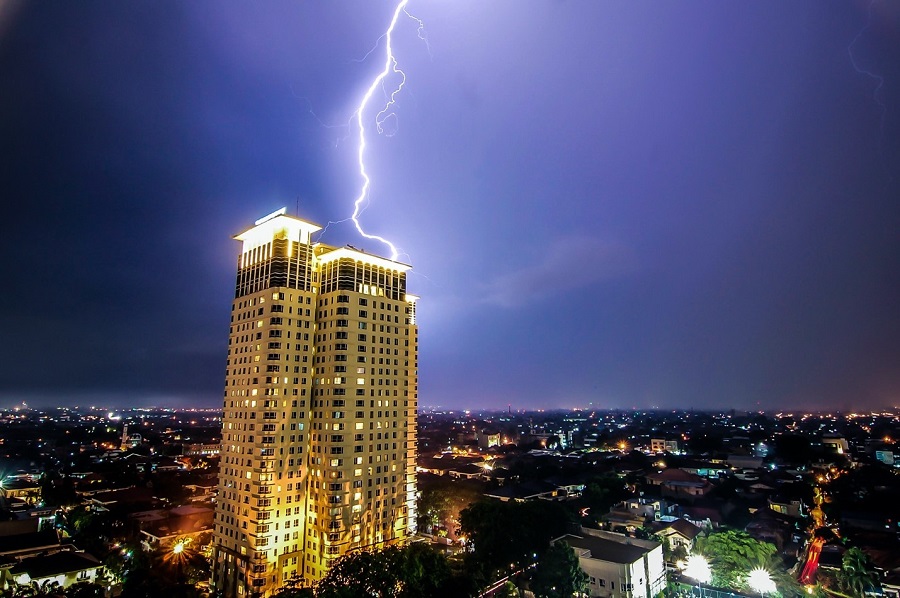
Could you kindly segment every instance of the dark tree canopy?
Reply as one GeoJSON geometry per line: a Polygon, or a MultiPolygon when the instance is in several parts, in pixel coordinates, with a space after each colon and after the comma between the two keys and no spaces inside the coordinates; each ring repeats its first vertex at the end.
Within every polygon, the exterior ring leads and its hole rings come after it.
{"type": "Polygon", "coordinates": [[[551,540],[565,534],[569,525],[569,516],[565,508],[558,503],[545,501],[523,502],[507,502],[486,501],[477,503],[462,511],[460,519],[462,532],[466,535],[470,544],[474,548],[475,561],[489,571],[531,565],[549,546],[551,540]]]}
{"type": "Polygon", "coordinates": [[[447,559],[428,545],[415,543],[404,547],[389,547],[380,551],[351,553],[339,559],[316,588],[316,598],[412,598],[418,596],[453,596],[450,586],[451,572],[447,559]]]}
{"type": "Polygon", "coordinates": [[[557,542],[546,551],[538,563],[532,579],[531,587],[537,598],[567,598],[588,591],[588,577],[580,567],[579,560],[573,549],[567,544],[563,542],[557,542]]]}

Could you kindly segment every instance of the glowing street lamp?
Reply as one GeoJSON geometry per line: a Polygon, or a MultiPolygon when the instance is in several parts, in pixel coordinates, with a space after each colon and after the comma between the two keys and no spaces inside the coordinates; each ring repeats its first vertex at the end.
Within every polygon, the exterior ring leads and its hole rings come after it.
{"type": "Polygon", "coordinates": [[[762,597],[767,593],[775,592],[776,586],[769,573],[769,572],[762,568],[756,568],[750,572],[748,579],[748,583],[753,590],[758,591],[762,597]]]}
{"type": "Polygon", "coordinates": [[[182,583],[182,572],[183,562],[186,556],[185,552],[190,538],[181,539],[172,546],[172,556],[175,562],[176,573],[175,582],[180,586],[182,583]]]}
{"type": "Polygon", "coordinates": [[[698,584],[701,595],[703,594],[702,584],[709,584],[711,581],[711,572],[709,564],[707,560],[704,556],[695,553],[688,556],[685,567],[683,572],[685,576],[695,580],[698,584]]]}

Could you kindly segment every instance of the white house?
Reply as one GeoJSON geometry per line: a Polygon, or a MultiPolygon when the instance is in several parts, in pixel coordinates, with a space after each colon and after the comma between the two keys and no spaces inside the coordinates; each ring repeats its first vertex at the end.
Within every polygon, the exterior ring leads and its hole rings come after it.
{"type": "Polygon", "coordinates": [[[565,542],[571,546],[578,557],[582,569],[589,578],[589,591],[591,597],[617,598],[653,598],[666,588],[666,578],[662,547],[660,543],[632,538],[619,534],[597,530],[582,528],[581,535],[567,535],[555,540],[565,542]]]}
{"type": "Polygon", "coordinates": [[[72,551],[61,551],[52,554],[29,557],[21,561],[12,567],[9,572],[13,580],[20,586],[27,586],[34,582],[40,586],[46,584],[58,584],[58,588],[66,588],[75,583],[84,581],[95,582],[104,565],[98,560],[88,553],[72,551]]]}

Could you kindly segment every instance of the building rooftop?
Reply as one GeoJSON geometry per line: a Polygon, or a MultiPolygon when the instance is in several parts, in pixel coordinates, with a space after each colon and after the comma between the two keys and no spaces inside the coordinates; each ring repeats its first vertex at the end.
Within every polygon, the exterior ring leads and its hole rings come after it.
{"type": "Polygon", "coordinates": [[[700,528],[685,519],[679,518],[666,527],[674,530],[692,541],[701,532],[700,528]]]}
{"type": "Polygon", "coordinates": [[[19,553],[60,546],[72,542],[69,540],[61,541],[57,531],[53,529],[42,530],[44,531],[10,535],[0,537],[0,554],[12,554],[19,553]]]}
{"type": "Polygon", "coordinates": [[[580,556],[621,564],[630,564],[641,558],[652,549],[636,545],[630,539],[623,537],[621,541],[595,536],[578,536],[569,534],[558,539],[570,545],[580,556]]]}
{"type": "Polygon", "coordinates": [[[87,570],[102,567],[102,563],[94,557],[86,553],[69,551],[63,551],[48,555],[32,557],[25,559],[11,569],[12,575],[19,575],[26,572],[32,579],[45,578],[61,574],[87,570]]]}

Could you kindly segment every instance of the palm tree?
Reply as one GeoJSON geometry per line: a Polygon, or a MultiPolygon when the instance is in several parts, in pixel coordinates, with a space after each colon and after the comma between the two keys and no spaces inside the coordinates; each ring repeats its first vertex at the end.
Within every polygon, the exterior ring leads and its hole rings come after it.
{"type": "Polygon", "coordinates": [[[877,574],[873,569],[868,557],[860,548],[854,547],[845,552],[842,559],[842,566],[837,576],[842,588],[857,596],[864,596],[867,589],[877,589],[880,585],[877,578],[877,574]]]}

